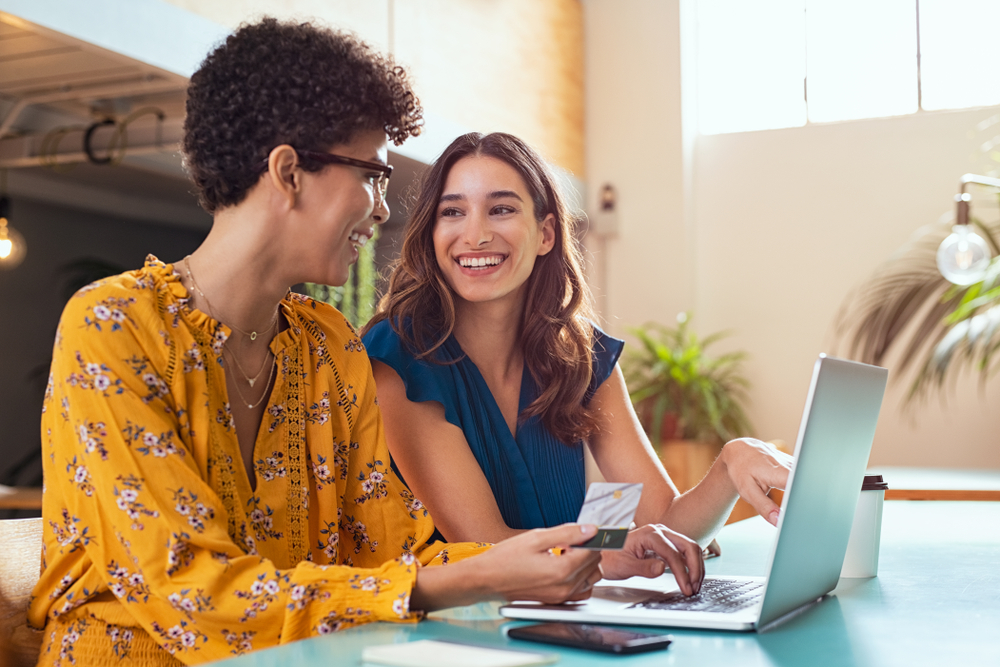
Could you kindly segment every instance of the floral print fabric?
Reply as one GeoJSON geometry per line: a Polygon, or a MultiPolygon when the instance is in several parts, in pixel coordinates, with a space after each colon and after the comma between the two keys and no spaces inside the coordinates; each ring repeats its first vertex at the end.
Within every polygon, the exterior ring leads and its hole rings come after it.
{"type": "Polygon", "coordinates": [[[67,305],[58,330],[42,420],[45,475],[43,571],[28,615],[31,623],[46,630],[40,665],[114,664],[138,658],[133,646],[141,646],[142,664],[194,664],[373,621],[410,621],[409,597],[419,566],[470,556],[485,546],[426,544],[434,528],[426,510],[391,471],[370,366],[357,334],[335,309],[294,294],[281,303],[289,327],[270,342],[277,364],[275,383],[253,452],[256,486],[252,488],[242,462],[225,385],[222,348],[230,329],[187,306],[187,293],[173,268],[149,257],[144,268],[84,288],[67,305]]]}

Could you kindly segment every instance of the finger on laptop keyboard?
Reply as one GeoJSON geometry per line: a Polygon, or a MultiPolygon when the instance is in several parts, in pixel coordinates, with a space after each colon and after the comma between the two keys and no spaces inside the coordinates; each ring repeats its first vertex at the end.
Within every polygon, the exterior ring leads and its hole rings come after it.
{"type": "Polygon", "coordinates": [[[704,574],[704,567],[700,548],[696,542],[660,524],[648,524],[630,533],[630,539],[641,539],[641,549],[654,552],[656,556],[664,560],[674,575],[680,589],[686,595],[693,595],[699,591],[704,574]]]}

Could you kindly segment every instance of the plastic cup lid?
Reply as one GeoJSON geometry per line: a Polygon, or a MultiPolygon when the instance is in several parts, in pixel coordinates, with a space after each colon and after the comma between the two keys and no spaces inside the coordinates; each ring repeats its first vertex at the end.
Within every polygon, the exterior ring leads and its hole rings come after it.
{"type": "Polygon", "coordinates": [[[883,479],[882,475],[878,474],[868,474],[870,475],[865,475],[862,487],[862,491],[871,490],[888,490],[888,484],[883,479]]]}

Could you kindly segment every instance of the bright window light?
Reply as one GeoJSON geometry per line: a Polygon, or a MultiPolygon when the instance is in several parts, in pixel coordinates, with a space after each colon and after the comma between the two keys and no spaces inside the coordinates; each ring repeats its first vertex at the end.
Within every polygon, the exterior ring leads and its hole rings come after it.
{"type": "Polygon", "coordinates": [[[917,48],[916,3],[912,0],[806,0],[807,77],[808,118],[815,123],[907,114],[917,111],[917,48]]]}
{"type": "Polygon", "coordinates": [[[801,126],[807,122],[803,88],[805,72],[804,0],[774,0],[767,2],[749,2],[745,0],[699,0],[697,7],[698,124],[700,134],[711,134],[801,126]]]}
{"type": "Polygon", "coordinates": [[[920,0],[922,107],[929,110],[995,105],[1000,103],[1000,78],[996,71],[998,42],[997,31],[1000,24],[1000,3],[996,0],[920,0]]]}

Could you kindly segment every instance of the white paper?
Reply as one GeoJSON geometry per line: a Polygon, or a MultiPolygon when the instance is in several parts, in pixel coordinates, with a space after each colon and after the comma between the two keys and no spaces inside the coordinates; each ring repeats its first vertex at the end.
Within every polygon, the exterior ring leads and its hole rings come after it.
{"type": "Polygon", "coordinates": [[[397,667],[514,667],[553,664],[559,660],[559,655],[482,647],[436,640],[421,640],[413,642],[367,647],[362,652],[363,663],[386,665],[397,667]]]}

